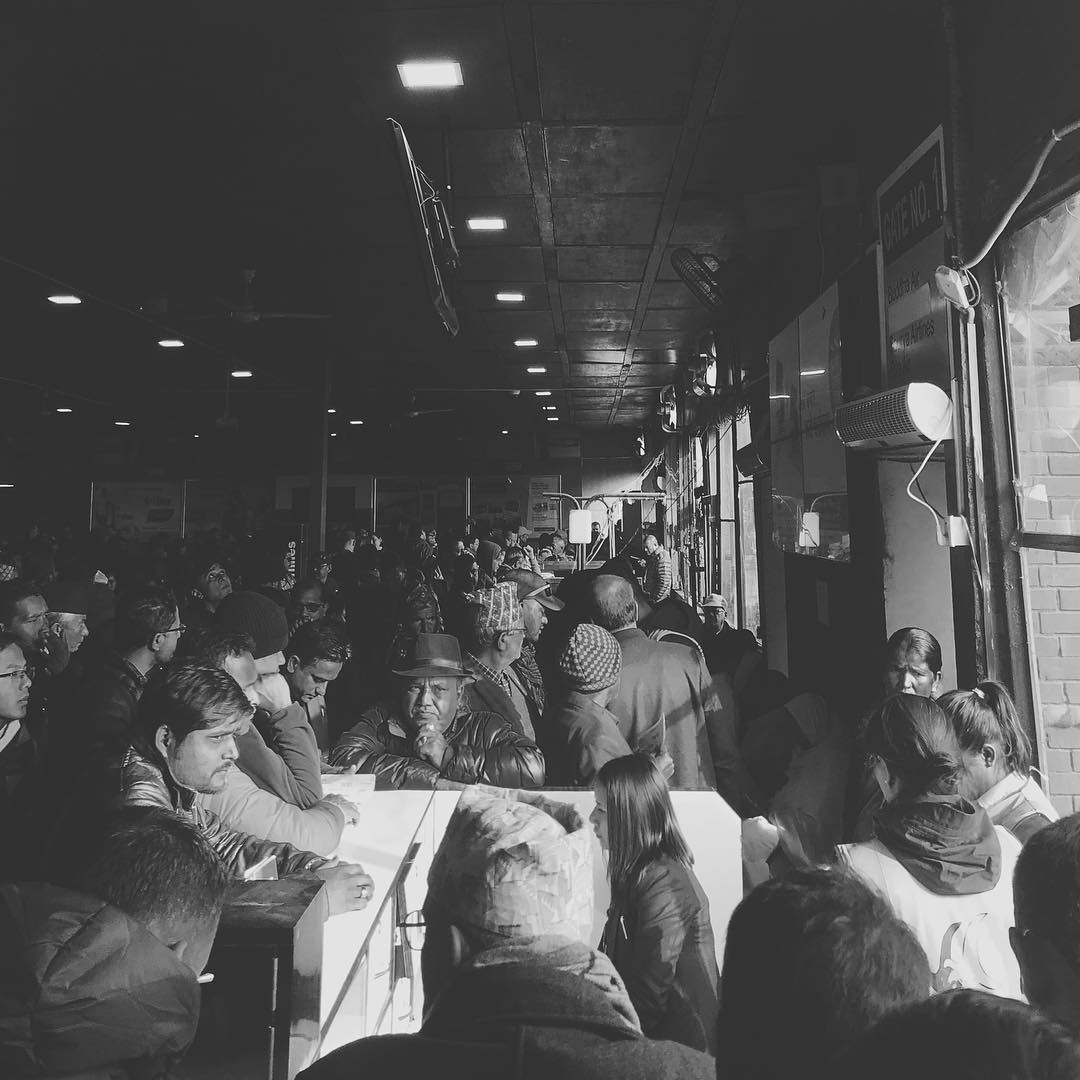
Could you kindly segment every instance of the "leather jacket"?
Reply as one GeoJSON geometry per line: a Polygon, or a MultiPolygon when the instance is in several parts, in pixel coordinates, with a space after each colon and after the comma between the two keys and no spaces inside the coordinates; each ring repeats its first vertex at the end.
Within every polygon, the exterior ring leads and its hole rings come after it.
{"type": "Polygon", "coordinates": [[[500,715],[488,712],[460,712],[443,733],[451,754],[442,772],[413,753],[413,742],[390,704],[383,703],[366,710],[358,723],[341,737],[330,758],[330,764],[336,766],[357,766],[358,773],[373,773],[376,777],[376,790],[400,788],[422,789],[435,788],[440,778],[467,784],[479,782],[509,788],[535,788],[543,785],[545,770],[543,755],[534,742],[513,730],[500,715]]]}
{"type": "Polygon", "coordinates": [[[311,852],[301,851],[287,844],[264,840],[230,829],[213,813],[204,807],[197,793],[178,787],[167,771],[133,749],[129,748],[120,767],[120,805],[155,806],[170,810],[192,822],[206,837],[228,867],[238,878],[249,868],[271,855],[276,857],[278,877],[308,871],[318,870],[328,865],[329,861],[311,852]]]}

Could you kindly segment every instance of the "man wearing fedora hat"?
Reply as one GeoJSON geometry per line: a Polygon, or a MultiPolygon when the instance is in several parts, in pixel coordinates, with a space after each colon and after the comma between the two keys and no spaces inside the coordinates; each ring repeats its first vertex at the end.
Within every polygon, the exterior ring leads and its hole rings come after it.
{"type": "Polygon", "coordinates": [[[544,783],[544,757],[533,740],[514,731],[502,717],[492,712],[471,711],[463,707],[463,686],[472,677],[463,667],[459,643],[451,635],[423,633],[402,642],[402,651],[391,666],[396,685],[391,698],[365,711],[356,725],[343,735],[329,757],[331,766],[356,766],[358,772],[376,775],[376,789],[411,788],[456,788],[478,782],[510,788],[534,788],[544,783]]]}

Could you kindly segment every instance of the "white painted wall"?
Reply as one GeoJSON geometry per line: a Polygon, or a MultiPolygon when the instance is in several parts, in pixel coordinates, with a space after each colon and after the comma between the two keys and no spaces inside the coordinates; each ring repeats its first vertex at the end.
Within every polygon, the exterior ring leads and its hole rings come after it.
{"type": "MultiPolygon", "coordinates": [[[[942,647],[943,685],[950,689],[956,686],[955,640],[953,630],[953,604],[948,547],[938,547],[931,513],[907,497],[906,488],[912,474],[912,466],[902,462],[880,461],[878,467],[884,531],[884,597],[887,635],[904,626],[920,626],[934,635],[942,647]]],[[[931,461],[919,477],[927,500],[942,513],[946,512],[945,464],[931,461]]]]}

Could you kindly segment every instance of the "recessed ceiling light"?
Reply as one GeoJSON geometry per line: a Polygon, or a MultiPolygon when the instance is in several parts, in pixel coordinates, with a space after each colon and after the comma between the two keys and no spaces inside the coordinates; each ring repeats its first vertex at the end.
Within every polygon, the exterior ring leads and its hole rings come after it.
{"type": "Polygon", "coordinates": [[[496,301],[504,303],[522,303],[525,299],[524,293],[520,292],[496,292],[496,301]]]}
{"type": "Polygon", "coordinates": [[[196,433],[192,437],[196,439],[200,438],[200,435],[196,433]]]}
{"type": "Polygon", "coordinates": [[[331,432],[330,435],[332,437],[337,437],[339,433],[335,432],[331,432]]]}
{"type": "Polygon", "coordinates": [[[470,231],[501,231],[505,230],[507,224],[505,219],[500,217],[475,217],[467,219],[466,225],[470,231]]]}
{"type": "Polygon", "coordinates": [[[165,348],[175,348],[184,347],[185,344],[183,340],[178,338],[163,338],[157,342],[160,347],[165,348]]]}
{"type": "Polygon", "coordinates": [[[131,425],[130,421],[122,420],[115,420],[114,423],[115,426],[127,427],[131,425]]]}
{"type": "Polygon", "coordinates": [[[546,367],[542,366],[531,366],[526,369],[528,374],[543,374],[547,372],[546,367]]]}
{"type": "Polygon", "coordinates": [[[777,394],[775,395],[769,395],[769,400],[789,400],[791,395],[787,394],[777,394]]]}
{"type": "Polygon", "coordinates": [[[0,489],[12,489],[16,486],[12,483],[0,483],[0,489]]]}
{"type": "Polygon", "coordinates": [[[73,410],[69,407],[58,407],[56,410],[57,413],[62,414],[70,414],[73,410]]]}
{"type": "Polygon", "coordinates": [[[58,305],[78,305],[82,303],[81,297],[71,294],[55,294],[48,297],[49,302],[58,305]]]}
{"type": "Polygon", "coordinates": [[[514,340],[513,344],[519,348],[527,348],[536,347],[539,343],[537,339],[533,338],[520,338],[514,340]]]}
{"type": "Polygon", "coordinates": [[[408,89],[435,89],[463,86],[463,78],[460,62],[446,60],[437,61],[416,61],[399,63],[397,67],[403,86],[408,89]]]}
{"type": "Polygon", "coordinates": [[[250,370],[244,369],[232,370],[230,375],[235,378],[249,378],[253,377],[253,372],[250,370]]]}
{"type": "Polygon", "coordinates": [[[558,406],[554,405],[546,405],[542,407],[544,411],[557,411],[558,406]]]}
{"type": "Polygon", "coordinates": [[[363,425],[365,420],[361,419],[350,419],[348,424],[355,426],[363,425]]]}
{"type": "Polygon", "coordinates": [[[551,396],[551,391],[547,390],[539,390],[535,392],[535,396],[540,397],[547,397],[551,396]]]}
{"type": "Polygon", "coordinates": [[[826,369],[809,369],[801,372],[801,376],[805,377],[810,376],[816,376],[825,374],[826,369]]]}
{"type": "Polygon", "coordinates": [[[508,429],[502,429],[500,433],[501,435],[505,436],[509,434],[509,433],[508,429]]]}
{"type": "Polygon", "coordinates": [[[557,422],[560,418],[556,416],[548,416],[544,418],[549,422],[557,422]]]}
{"type": "Polygon", "coordinates": [[[333,408],[328,408],[327,411],[328,414],[336,414],[337,409],[333,408]]]}

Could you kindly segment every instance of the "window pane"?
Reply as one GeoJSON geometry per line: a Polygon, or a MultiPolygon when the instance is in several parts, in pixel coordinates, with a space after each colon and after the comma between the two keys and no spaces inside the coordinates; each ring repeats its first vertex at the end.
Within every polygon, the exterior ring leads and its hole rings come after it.
{"type": "Polygon", "coordinates": [[[1023,529],[1030,532],[1080,534],[1080,342],[1070,341],[1070,307],[1080,303],[1080,196],[1073,196],[1013,235],[1003,248],[1003,286],[1008,329],[1007,341],[1018,454],[1023,529]]]}
{"type": "MultiPolygon", "coordinates": [[[[761,621],[758,571],[754,492],[752,482],[739,484],[739,521],[741,552],[741,580],[743,613],[739,628],[746,628],[757,634],[761,621]]],[[[729,613],[729,619],[734,625],[736,612],[729,613]]]]}
{"type": "Polygon", "coordinates": [[[737,570],[735,555],[735,523],[725,521],[718,524],[719,546],[719,560],[718,564],[719,592],[729,600],[729,619],[733,624],[736,620],[737,570]]]}

